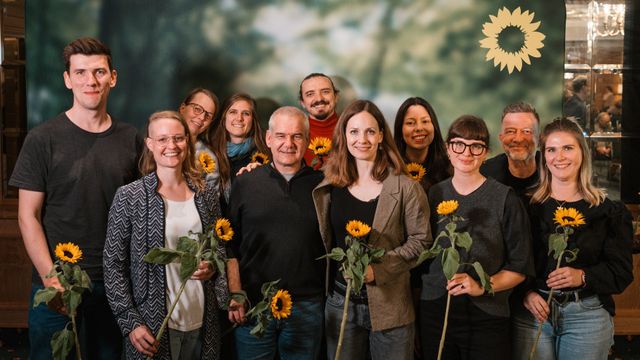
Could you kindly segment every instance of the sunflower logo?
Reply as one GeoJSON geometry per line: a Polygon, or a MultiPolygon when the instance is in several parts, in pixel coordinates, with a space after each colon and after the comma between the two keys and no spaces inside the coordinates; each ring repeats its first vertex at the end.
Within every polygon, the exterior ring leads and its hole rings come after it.
{"type": "Polygon", "coordinates": [[[316,156],[324,156],[329,153],[331,149],[332,143],[330,139],[325,137],[317,137],[313,139],[308,147],[316,156]]]}
{"type": "Polygon", "coordinates": [[[579,211],[574,208],[568,208],[558,207],[554,213],[554,220],[558,225],[563,226],[571,226],[576,227],[580,225],[585,225],[585,220],[583,216],[579,211]]]}
{"type": "Polygon", "coordinates": [[[201,151],[198,156],[199,163],[202,170],[206,173],[211,173],[215,171],[216,165],[215,161],[211,155],[207,152],[205,151],[201,151]]]}
{"type": "Polygon", "coordinates": [[[83,254],[78,246],[70,242],[66,243],[60,243],[56,245],[55,252],[56,257],[62,261],[70,263],[75,263],[80,260],[83,254]]]}
{"type": "Polygon", "coordinates": [[[351,220],[347,223],[346,228],[347,232],[353,237],[360,238],[368,235],[371,230],[371,227],[364,223],[360,221],[356,220],[351,220]]]}
{"type": "Polygon", "coordinates": [[[224,241],[229,241],[233,238],[234,234],[234,232],[232,228],[229,220],[225,218],[219,218],[216,222],[215,227],[215,231],[218,238],[224,241]]]}
{"type": "Polygon", "coordinates": [[[274,318],[279,320],[290,316],[292,307],[292,302],[290,294],[285,290],[279,289],[276,294],[272,297],[271,302],[271,311],[274,318]]]}
{"type": "Polygon", "coordinates": [[[251,162],[257,162],[261,164],[261,165],[265,165],[269,163],[270,160],[268,155],[258,151],[257,151],[253,153],[251,158],[251,162]]]}
{"type": "Polygon", "coordinates": [[[510,75],[514,69],[521,71],[523,62],[529,65],[531,64],[530,57],[540,58],[542,53],[538,50],[545,46],[541,41],[545,39],[545,35],[540,32],[536,31],[539,27],[541,22],[532,22],[535,13],[527,11],[521,12],[520,6],[511,13],[505,6],[498,12],[497,16],[489,15],[491,22],[484,23],[482,33],[487,36],[480,41],[480,46],[487,49],[486,61],[493,59],[495,67],[499,64],[501,72],[506,67],[510,75]]]}
{"type": "Polygon", "coordinates": [[[457,201],[455,200],[450,200],[446,201],[442,201],[439,205],[438,203],[436,210],[438,215],[449,215],[456,211],[458,207],[459,206],[457,201]]]}
{"type": "Polygon", "coordinates": [[[421,165],[417,163],[412,162],[412,163],[407,164],[407,171],[408,171],[411,178],[419,182],[420,182],[426,173],[426,172],[425,168],[421,165]]]}

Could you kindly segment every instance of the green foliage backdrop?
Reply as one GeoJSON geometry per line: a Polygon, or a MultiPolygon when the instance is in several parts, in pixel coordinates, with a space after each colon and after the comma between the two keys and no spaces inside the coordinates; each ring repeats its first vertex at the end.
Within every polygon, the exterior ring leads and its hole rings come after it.
{"type": "Polygon", "coordinates": [[[175,108],[191,87],[207,86],[223,98],[237,91],[245,91],[266,102],[297,105],[298,83],[309,72],[322,72],[334,76],[342,92],[341,107],[354,98],[367,98],[377,102],[391,123],[400,104],[408,96],[422,96],[433,104],[445,130],[456,117],[465,113],[480,115],[488,122],[493,134],[497,134],[501,109],[510,102],[523,99],[536,105],[545,123],[561,112],[565,16],[564,1],[468,0],[363,0],[357,1],[331,0],[224,0],[218,1],[184,0],[161,1],[153,0],[29,0],[27,4],[27,56],[28,122],[31,127],[70,107],[71,97],[62,80],[64,67],[60,52],[65,44],[80,36],[97,36],[111,47],[119,77],[117,86],[111,94],[109,108],[114,116],[142,127],[150,113],[159,109],[175,108]],[[532,64],[510,74],[485,60],[486,51],[478,43],[485,37],[481,27],[504,6],[513,11],[517,6],[535,13],[534,21],[542,21],[539,30],[546,35],[541,58],[532,58],[532,64]]]}

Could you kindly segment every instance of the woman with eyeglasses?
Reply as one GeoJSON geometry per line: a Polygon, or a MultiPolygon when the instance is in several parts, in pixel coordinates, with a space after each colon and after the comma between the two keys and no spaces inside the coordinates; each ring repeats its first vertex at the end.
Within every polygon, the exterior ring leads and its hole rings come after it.
{"type": "Polygon", "coordinates": [[[514,309],[513,323],[514,359],[527,359],[535,340],[538,327],[542,322],[542,332],[536,350],[535,359],[581,360],[606,359],[613,343],[615,306],[612,295],[623,292],[633,279],[633,264],[631,252],[633,237],[632,221],[630,213],[622,203],[609,200],[603,190],[595,187],[591,182],[592,176],[591,154],[582,130],[575,121],[565,118],[558,118],[545,126],[541,134],[540,143],[542,154],[540,166],[540,183],[532,195],[530,207],[535,270],[535,280],[528,283],[529,287],[521,306],[514,309]],[[572,229],[567,242],[567,250],[578,251],[575,260],[567,263],[568,254],[563,257],[557,270],[557,261],[549,251],[549,236],[562,231],[557,227],[563,222],[572,229]],[[546,302],[552,288],[553,292],[550,306],[546,302]],[[582,220],[576,214],[567,211],[572,208],[581,214],[582,220]],[[558,213],[559,208],[566,209],[558,213]]]}
{"type": "MultiPolygon", "coordinates": [[[[434,239],[447,228],[448,221],[443,222],[436,211],[442,201],[456,200],[459,204],[455,214],[465,219],[457,223],[456,233],[469,232],[473,242],[469,251],[458,248],[460,255],[460,265],[450,281],[443,274],[442,253],[431,262],[428,273],[423,275],[420,311],[421,340],[423,359],[435,359],[437,356],[447,302],[447,294],[451,295],[447,330],[443,359],[510,359],[509,317],[510,313],[508,298],[512,288],[524,280],[530,261],[530,236],[528,220],[524,206],[512,189],[482,175],[478,169],[487,156],[489,140],[489,132],[483,120],[471,115],[463,115],[453,122],[447,134],[447,153],[453,167],[452,177],[431,187],[428,195],[431,211],[431,228],[434,239]],[[490,277],[494,294],[490,294],[482,285],[473,267],[468,264],[478,261],[490,277]]],[[[441,239],[440,243],[444,248],[450,245],[449,240],[441,239]]]]}
{"type": "Polygon", "coordinates": [[[228,201],[230,186],[238,171],[251,162],[261,161],[261,154],[269,157],[269,152],[264,140],[264,136],[257,115],[255,100],[247,94],[237,93],[228,98],[225,102],[221,114],[221,118],[211,136],[212,149],[218,160],[220,175],[220,182],[225,201],[228,201]]]}
{"type": "Polygon", "coordinates": [[[142,359],[149,355],[161,359],[218,359],[220,336],[216,297],[214,293],[214,281],[220,278],[209,263],[203,261],[188,281],[168,323],[168,329],[160,339],[155,338],[171,303],[176,299],[181,285],[179,264],[157,265],[146,262],[143,258],[153,247],[177,248],[180,236],[189,236],[190,232],[205,232],[213,225],[220,212],[217,194],[214,188],[202,178],[195,165],[194,148],[188,125],[178,113],[164,110],[151,115],[148,122],[146,144],[140,163],[142,178],[118,189],[110,211],[104,253],[105,286],[109,303],[124,336],[124,351],[127,359],[142,359]]]}
{"type": "Polygon", "coordinates": [[[213,185],[217,186],[219,175],[219,168],[216,156],[211,149],[211,144],[208,135],[211,126],[215,120],[217,111],[219,110],[219,98],[211,91],[204,88],[194,88],[186,97],[181,104],[179,108],[179,113],[185,120],[189,128],[191,140],[195,145],[196,166],[204,175],[205,179],[213,185]]]}

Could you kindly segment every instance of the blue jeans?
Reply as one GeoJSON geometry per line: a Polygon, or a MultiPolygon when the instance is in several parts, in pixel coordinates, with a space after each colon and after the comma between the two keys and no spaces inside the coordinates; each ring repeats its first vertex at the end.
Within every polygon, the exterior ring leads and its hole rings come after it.
{"type": "MultiPolygon", "coordinates": [[[[586,298],[561,304],[552,299],[550,317],[545,321],[537,348],[535,358],[547,360],[598,360],[607,359],[609,350],[613,344],[613,320],[610,314],[603,308],[598,296],[591,296],[586,298]]],[[[518,307],[512,316],[513,342],[513,359],[527,359],[534,342],[539,323],[528,310],[523,307],[518,307]]]]}
{"type": "MultiPolygon", "coordinates": [[[[413,360],[414,328],[413,323],[407,325],[380,331],[372,331],[368,304],[350,302],[348,306],[348,311],[341,351],[341,358],[350,360],[367,359],[369,353],[372,360],[401,359],[413,360]]],[[[329,359],[334,359],[337,347],[345,300],[344,296],[335,292],[327,298],[325,310],[327,353],[329,359]]]]}
{"type": "MultiPolygon", "coordinates": [[[[77,319],[78,333],[83,359],[117,359],[121,357],[122,349],[122,335],[109,307],[105,293],[103,282],[93,282],[93,291],[84,293],[82,302],[77,311],[77,319]]],[[[56,332],[61,330],[72,320],[68,317],[50,310],[46,304],[42,303],[38,307],[33,308],[33,298],[37,290],[44,289],[42,285],[32,283],[31,298],[29,308],[29,321],[30,359],[35,360],[47,360],[52,358],[52,351],[50,343],[52,335],[56,332]]],[[[68,358],[73,359],[74,351],[68,358]]],[[[69,325],[69,329],[73,328],[69,325]]]]}
{"type": "Polygon", "coordinates": [[[198,359],[201,357],[202,341],[202,328],[190,331],[182,331],[174,329],[169,329],[169,336],[171,355],[171,360],[190,359],[198,359]]]}
{"type": "Polygon", "coordinates": [[[275,319],[271,320],[263,337],[259,339],[249,333],[255,324],[254,322],[249,322],[235,329],[235,336],[237,356],[239,360],[275,359],[276,351],[281,360],[301,360],[305,359],[314,360],[318,358],[323,332],[323,299],[319,296],[316,298],[300,300],[293,299],[292,313],[288,318],[279,320],[275,319]]]}

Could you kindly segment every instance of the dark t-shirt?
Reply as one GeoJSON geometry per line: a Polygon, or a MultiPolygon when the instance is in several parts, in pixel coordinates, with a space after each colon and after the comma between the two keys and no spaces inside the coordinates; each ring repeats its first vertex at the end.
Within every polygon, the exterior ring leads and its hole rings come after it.
{"type": "MultiPolygon", "coordinates": [[[[102,256],[105,239],[108,214],[115,192],[119,186],[126,184],[138,177],[137,165],[138,155],[142,147],[142,141],[134,127],[114,120],[110,128],[102,133],[90,133],[77,126],[63,113],[30,131],[25,140],[12,175],[8,184],[22,189],[46,193],[41,218],[42,225],[53,261],[53,251],[57,244],[71,242],[79,246],[83,253],[82,258],[79,263],[92,280],[103,281],[102,256]]],[[[42,281],[35,270],[32,281],[38,284],[42,281]]]]}
{"type": "MultiPolygon", "coordinates": [[[[502,153],[488,160],[481,166],[480,171],[484,176],[493,178],[499,182],[512,188],[523,201],[524,205],[528,203],[528,199],[524,200],[528,191],[532,190],[539,183],[539,174],[537,169],[532,175],[526,178],[520,178],[513,176],[509,170],[507,154],[502,153]]],[[[540,152],[536,152],[536,169],[540,160],[540,152]]]]}

